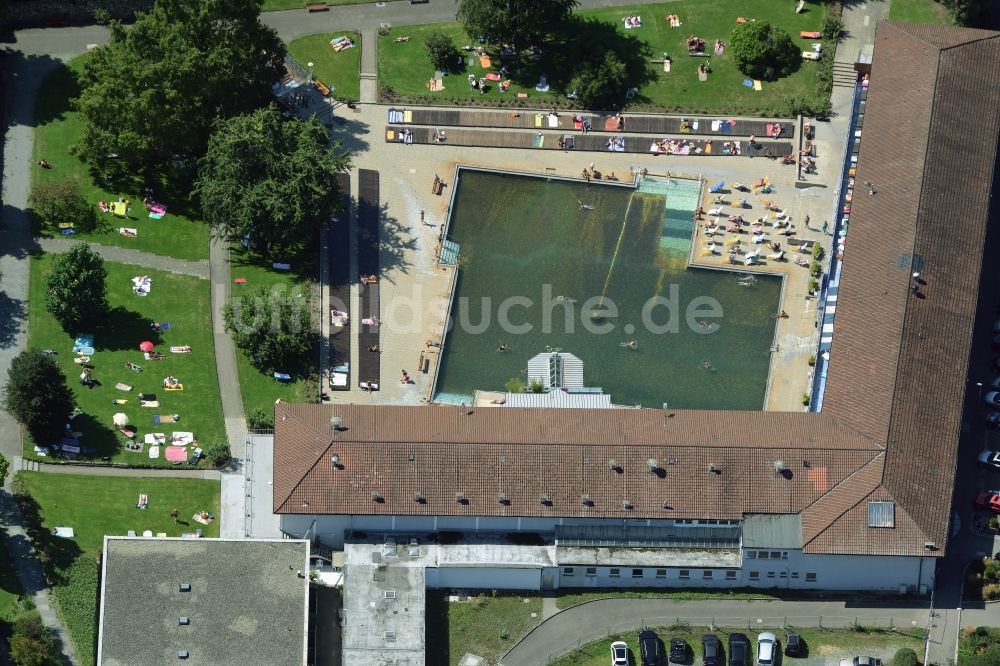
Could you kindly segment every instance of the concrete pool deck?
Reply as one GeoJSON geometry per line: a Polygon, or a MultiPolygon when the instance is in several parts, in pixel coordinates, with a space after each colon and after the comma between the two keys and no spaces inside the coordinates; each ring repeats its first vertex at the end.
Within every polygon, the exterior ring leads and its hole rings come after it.
{"type": "MultiPolygon", "coordinates": [[[[379,133],[388,106],[369,104],[332,129],[332,136],[354,152],[354,167],[380,171],[383,246],[381,251],[383,320],[397,319],[409,324],[408,310],[418,316],[413,325],[381,328],[382,379],[380,392],[362,392],[353,381],[349,391],[328,392],[329,402],[371,404],[417,404],[429,400],[440,350],[425,347],[426,340],[441,340],[456,268],[440,266],[434,256],[441,224],[446,224],[453,177],[458,164],[511,171],[576,178],[594,160],[597,170],[627,179],[632,169],[647,169],[650,176],[700,178],[712,183],[720,180],[750,183],[767,176],[776,192],[768,197],[780,204],[797,225],[797,237],[821,242],[828,253],[832,240],[818,229],[833,211],[835,187],[818,186],[801,189],[795,188],[795,169],[767,159],[630,155],[610,152],[604,155],[524,150],[486,150],[449,145],[407,145],[383,142],[379,133]],[[430,193],[435,174],[447,183],[441,197],[430,193]],[[428,361],[428,373],[415,371],[421,355],[428,361]],[[403,384],[399,381],[404,368],[415,383],[403,384]],[[806,229],[801,221],[809,214],[813,229],[806,229]]],[[[806,361],[816,351],[815,300],[806,300],[807,270],[790,262],[781,267],[792,275],[787,281],[781,306],[790,317],[779,320],[766,410],[800,411],[802,394],[809,389],[810,369],[806,361]]],[[[812,183],[839,182],[844,148],[834,141],[837,131],[820,122],[815,141],[819,177],[811,176],[812,183]]],[[[352,311],[361,311],[356,266],[352,267],[352,311]]],[[[352,349],[352,367],[358,367],[359,348],[356,343],[352,349]]],[[[352,177],[352,195],[357,198],[357,177],[352,177]]],[[[356,222],[352,214],[350,238],[355,238],[356,222]]],[[[703,239],[695,238],[696,254],[703,239]]]]}

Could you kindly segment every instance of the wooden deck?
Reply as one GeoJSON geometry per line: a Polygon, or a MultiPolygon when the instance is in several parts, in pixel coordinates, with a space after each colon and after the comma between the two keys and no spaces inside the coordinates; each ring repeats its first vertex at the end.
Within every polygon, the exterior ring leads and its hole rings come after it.
{"type": "MultiPolygon", "coordinates": [[[[618,130],[615,120],[609,129],[605,130],[606,122],[614,118],[609,114],[579,114],[592,124],[592,132],[608,131],[613,133],[666,135],[683,134],[724,138],[748,137],[752,135],[758,138],[768,137],[768,125],[780,124],[782,130],[779,139],[792,139],[795,135],[795,122],[787,120],[747,119],[728,119],[718,116],[623,115],[622,127],[618,130]]],[[[404,124],[416,126],[509,129],[555,129],[568,132],[579,131],[574,125],[573,118],[575,114],[568,112],[556,113],[558,125],[550,128],[549,113],[509,110],[412,109],[408,111],[411,120],[404,124]]],[[[400,111],[391,108],[390,113],[400,111]]]]}
{"type": "MultiPolygon", "coordinates": [[[[710,139],[696,138],[684,135],[666,136],[618,135],[624,141],[624,150],[610,151],[607,143],[614,137],[608,134],[580,133],[541,130],[536,132],[457,128],[445,130],[446,141],[442,143],[433,141],[437,130],[427,127],[407,127],[412,134],[412,144],[453,145],[470,147],[554,150],[572,150],[576,152],[616,152],[651,155],[650,148],[653,142],[666,138],[690,142],[695,145],[689,154],[705,156],[725,156],[723,144],[731,139],[720,137],[710,139]],[[573,148],[560,148],[559,139],[572,140],[573,148]]],[[[770,149],[774,155],[781,157],[792,154],[794,147],[791,142],[783,140],[758,140],[759,147],[753,154],[762,157],[765,149],[770,149]]],[[[400,134],[402,126],[386,126],[385,141],[391,143],[403,143],[400,134]]],[[[747,156],[747,140],[737,140],[741,145],[743,156],[747,156]]],[[[684,153],[672,153],[680,157],[684,153]]]]}

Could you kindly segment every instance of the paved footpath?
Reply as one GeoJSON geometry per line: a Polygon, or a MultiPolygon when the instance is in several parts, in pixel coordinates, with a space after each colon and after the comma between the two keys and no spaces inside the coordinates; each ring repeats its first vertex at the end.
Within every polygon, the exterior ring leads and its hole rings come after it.
{"type": "MultiPolygon", "coordinates": [[[[119,263],[130,264],[156,270],[178,274],[188,275],[204,279],[209,279],[209,261],[205,260],[197,261],[188,261],[127,248],[88,242],[89,247],[106,260],[119,263]]],[[[82,241],[62,238],[47,239],[43,238],[36,241],[40,249],[47,253],[63,253],[82,241]]]]}
{"type": "Polygon", "coordinates": [[[49,464],[44,462],[31,464],[37,471],[54,474],[117,477],[146,478],[181,478],[192,479],[217,480],[221,479],[221,473],[216,470],[207,469],[201,470],[191,470],[167,468],[163,469],[155,468],[121,468],[91,465],[49,464]]]}

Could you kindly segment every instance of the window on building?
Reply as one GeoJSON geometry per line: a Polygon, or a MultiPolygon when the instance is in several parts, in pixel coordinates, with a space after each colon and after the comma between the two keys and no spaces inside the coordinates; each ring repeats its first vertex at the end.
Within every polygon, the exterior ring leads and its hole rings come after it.
{"type": "Polygon", "coordinates": [[[779,551],[771,551],[770,554],[770,558],[773,559],[782,559],[782,553],[779,551]]]}
{"type": "Polygon", "coordinates": [[[784,571],[783,571],[779,573],[779,577],[782,579],[788,578],[787,577],[788,573],[784,571]]]}
{"type": "Polygon", "coordinates": [[[791,574],[791,578],[794,579],[798,579],[799,577],[799,573],[797,572],[792,572],[791,574]]]}
{"type": "Polygon", "coordinates": [[[620,569],[618,568],[610,568],[609,572],[609,576],[612,577],[619,577],[620,575],[620,569]]]}
{"type": "Polygon", "coordinates": [[[563,570],[563,575],[568,576],[573,576],[575,573],[574,567],[564,567],[563,570]]]}
{"type": "Polygon", "coordinates": [[[868,527],[873,528],[894,528],[894,502],[888,501],[872,501],[868,503],[868,527]]]}
{"type": "Polygon", "coordinates": [[[771,571],[772,572],[767,572],[767,578],[771,579],[775,578],[775,572],[771,571]]]}
{"type": "Polygon", "coordinates": [[[640,568],[635,568],[633,569],[632,570],[632,577],[635,578],[642,578],[644,574],[643,573],[644,570],[640,568]]]}
{"type": "Polygon", "coordinates": [[[746,558],[749,559],[756,559],[757,555],[757,551],[749,550],[747,551],[746,552],[746,558]]]}
{"type": "Polygon", "coordinates": [[[781,554],[781,559],[786,560],[788,559],[788,552],[784,551],[781,554]]]}
{"type": "Polygon", "coordinates": [[[756,556],[760,559],[768,559],[769,557],[769,551],[758,551],[756,556]]]}
{"type": "Polygon", "coordinates": [[[816,582],[817,580],[817,574],[814,572],[807,572],[805,578],[806,582],[816,582]]]}
{"type": "Polygon", "coordinates": [[[729,580],[735,580],[737,577],[737,572],[734,570],[727,570],[726,573],[726,579],[729,580]]]}
{"type": "Polygon", "coordinates": [[[750,571],[749,574],[749,578],[751,581],[755,581],[760,579],[760,572],[758,571],[750,571]]]}
{"type": "Polygon", "coordinates": [[[711,570],[703,570],[703,579],[712,579],[713,577],[713,571],[711,570]]]}
{"type": "Polygon", "coordinates": [[[667,574],[667,570],[665,569],[657,569],[656,572],[656,578],[666,578],[667,574]]]}
{"type": "Polygon", "coordinates": [[[593,577],[597,575],[597,568],[595,567],[587,567],[586,570],[586,576],[591,577],[593,577]]]}
{"type": "Polygon", "coordinates": [[[689,579],[690,577],[690,572],[689,570],[685,570],[681,569],[683,570],[679,570],[679,578],[682,579],[689,579]]]}

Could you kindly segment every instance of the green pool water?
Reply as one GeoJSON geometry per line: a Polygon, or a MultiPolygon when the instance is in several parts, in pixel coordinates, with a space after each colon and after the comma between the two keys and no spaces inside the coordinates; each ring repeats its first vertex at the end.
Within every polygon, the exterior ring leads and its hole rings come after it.
{"type": "Polygon", "coordinates": [[[440,402],[469,401],[475,390],[503,390],[508,379],[523,376],[529,358],[550,348],[572,353],[583,360],[585,385],[603,387],[616,404],[661,407],[759,410],[763,407],[781,278],[758,276],[753,286],[740,286],[740,273],[686,268],[700,185],[693,180],[645,180],[639,190],[611,185],[574,183],[540,177],[462,170],[457,182],[448,237],[458,245],[459,277],[434,398],[440,402]],[[721,308],[722,317],[707,317],[704,302],[688,316],[692,302],[707,296],[721,308]],[[648,318],[659,330],[644,325],[643,308],[655,296],[674,302],[673,312],[665,304],[653,307],[648,318]],[[613,301],[619,316],[592,317],[613,301]],[[528,331],[506,330],[498,319],[506,304],[506,321],[528,331]],[[610,327],[610,332],[589,332],[584,324],[610,327]],[[566,310],[572,310],[572,324],[566,322],[566,310]],[[633,340],[637,349],[622,346],[633,340]]]}

